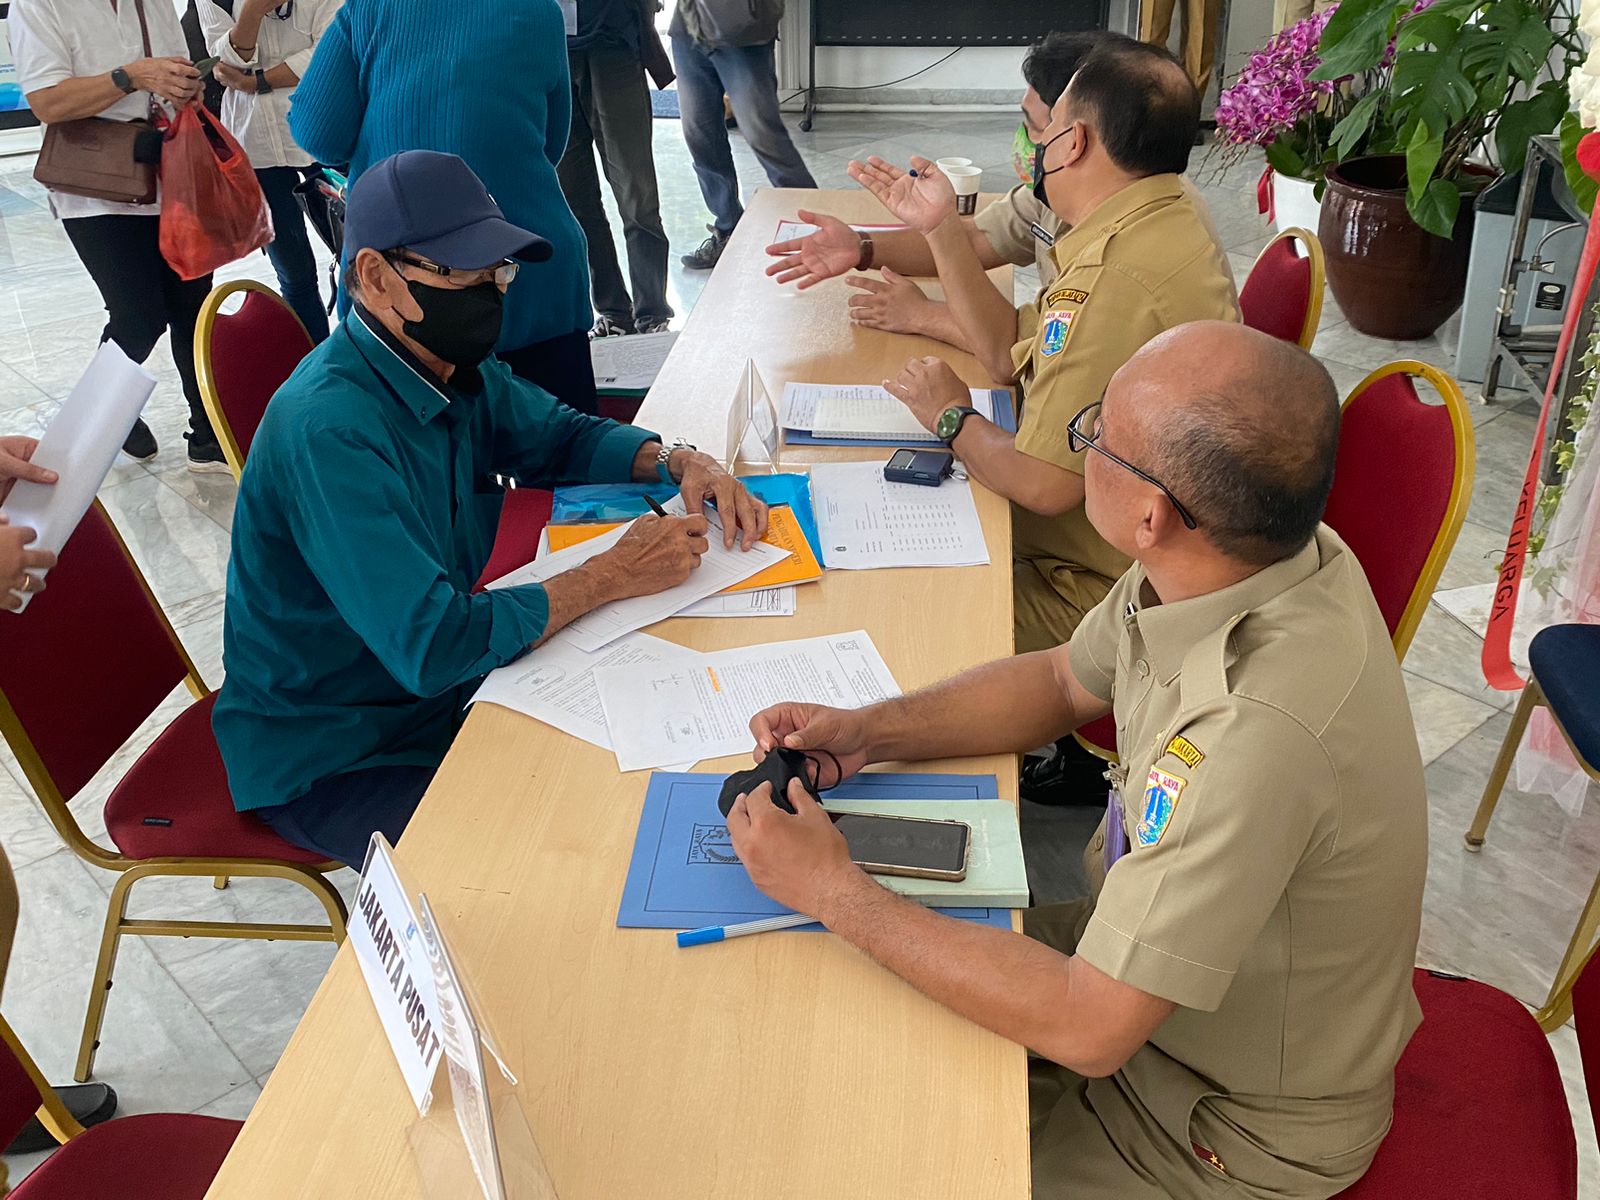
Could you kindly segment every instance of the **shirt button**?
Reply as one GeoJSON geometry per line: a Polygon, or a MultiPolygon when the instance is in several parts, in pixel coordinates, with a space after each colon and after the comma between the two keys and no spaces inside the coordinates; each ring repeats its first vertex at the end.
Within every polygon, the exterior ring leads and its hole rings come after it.
{"type": "Polygon", "coordinates": [[[1143,659],[1138,659],[1135,664],[1135,668],[1138,674],[1142,677],[1148,676],[1150,672],[1150,668],[1148,662],[1143,659]]]}

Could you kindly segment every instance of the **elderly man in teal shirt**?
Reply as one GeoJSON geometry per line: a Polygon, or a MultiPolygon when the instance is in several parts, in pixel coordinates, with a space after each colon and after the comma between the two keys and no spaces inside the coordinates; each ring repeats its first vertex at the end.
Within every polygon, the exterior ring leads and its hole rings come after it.
{"type": "Polygon", "coordinates": [[[655,433],[575,412],[489,356],[498,336],[504,291],[520,264],[549,258],[545,240],[510,224],[461,158],[413,150],[376,164],[350,190],[346,228],[352,312],[273,397],[251,446],[233,524],[224,636],[226,678],[212,716],[236,808],[254,812],[289,842],[359,866],[373,830],[397,841],[451,742],[480,678],[591,609],[612,600],[659,591],[684,581],[707,548],[704,501],[733,516],[724,538],[748,548],[765,530],[766,510],[708,456],[687,447],[665,448],[655,433]],[[642,517],[614,548],[547,582],[472,593],[492,547],[502,492],[493,475],[532,485],[668,479],[681,485],[689,517],[642,517]]]}

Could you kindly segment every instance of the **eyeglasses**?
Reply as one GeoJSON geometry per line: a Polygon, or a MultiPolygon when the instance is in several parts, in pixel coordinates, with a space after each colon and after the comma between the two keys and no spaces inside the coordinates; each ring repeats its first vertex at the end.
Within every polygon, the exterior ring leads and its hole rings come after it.
{"type": "Polygon", "coordinates": [[[503,290],[508,288],[519,272],[520,264],[510,260],[506,260],[494,267],[468,272],[449,268],[401,251],[395,251],[389,255],[392,261],[399,261],[447,279],[463,288],[477,286],[487,282],[493,282],[503,290]]]}
{"type": "Polygon", "coordinates": [[[1100,445],[1102,402],[1095,402],[1080,410],[1069,423],[1067,429],[1069,450],[1076,453],[1087,446],[1162,492],[1172,505],[1188,529],[1193,530],[1197,528],[1196,520],[1171,490],[1147,473],[1100,445]]]}

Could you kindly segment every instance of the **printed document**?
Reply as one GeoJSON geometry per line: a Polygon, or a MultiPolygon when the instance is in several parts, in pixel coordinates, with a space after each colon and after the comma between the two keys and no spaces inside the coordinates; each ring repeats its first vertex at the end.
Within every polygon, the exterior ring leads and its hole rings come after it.
{"type": "Polygon", "coordinates": [[[936,487],[886,481],[882,463],[816,463],[810,470],[819,528],[829,568],[843,569],[983,565],[990,560],[969,482],[948,478],[936,487]]]}
{"type": "Polygon", "coordinates": [[[748,722],[759,710],[783,701],[809,702],[854,709],[901,693],[867,632],[856,632],[731,649],[697,656],[696,660],[597,668],[595,678],[620,770],[627,771],[748,752],[753,744],[748,722]]]}
{"type": "MultiPolygon", "coordinates": [[[[904,409],[903,403],[879,385],[821,384],[791,382],[785,385],[781,407],[781,422],[784,428],[810,431],[816,428],[819,405],[827,397],[850,405],[872,404],[886,402],[904,409]]],[[[994,420],[993,398],[989,389],[969,389],[972,407],[986,419],[994,420]]]]}
{"type": "Polygon", "coordinates": [[[590,343],[591,360],[597,389],[602,393],[645,392],[651,387],[677,340],[678,331],[663,331],[651,334],[595,338],[590,343]]]}

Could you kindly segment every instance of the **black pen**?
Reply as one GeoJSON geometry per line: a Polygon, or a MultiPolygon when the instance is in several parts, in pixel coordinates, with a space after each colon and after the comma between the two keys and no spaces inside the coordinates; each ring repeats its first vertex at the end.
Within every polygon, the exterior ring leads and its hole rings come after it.
{"type": "Polygon", "coordinates": [[[651,510],[657,515],[661,517],[666,517],[669,515],[659,502],[652,497],[647,492],[644,497],[651,510]]]}

